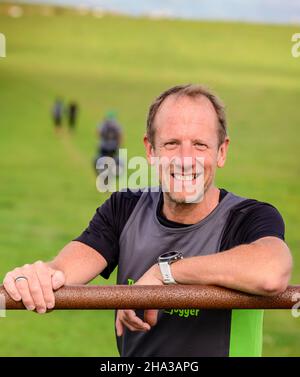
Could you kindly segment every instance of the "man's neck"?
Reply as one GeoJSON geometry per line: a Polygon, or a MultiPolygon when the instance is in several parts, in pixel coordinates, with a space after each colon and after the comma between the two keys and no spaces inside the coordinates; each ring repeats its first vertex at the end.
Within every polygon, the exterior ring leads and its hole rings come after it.
{"type": "Polygon", "coordinates": [[[205,193],[202,201],[198,203],[187,203],[179,204],[171,200],[169,196],[165,193],[163,193],[164,199],[162,210],[163,214],[168,220],[184,224],[194,224],[200,221],[210,214],[215,208],[219,202],[220,190],[215,187],[210,187],[205,193]]]}

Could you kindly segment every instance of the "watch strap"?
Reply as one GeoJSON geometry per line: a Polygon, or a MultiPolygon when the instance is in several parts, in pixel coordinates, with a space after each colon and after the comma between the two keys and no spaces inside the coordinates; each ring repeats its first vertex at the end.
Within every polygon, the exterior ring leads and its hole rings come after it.
{"type": "Polygon", "coordinates": [[[174,278],[173,277],[170,266],[171,265],[167,262],[160,262],[159,265],[161,273],[163,278],[163,282],[166,284],[177,284],[174,278]]]}

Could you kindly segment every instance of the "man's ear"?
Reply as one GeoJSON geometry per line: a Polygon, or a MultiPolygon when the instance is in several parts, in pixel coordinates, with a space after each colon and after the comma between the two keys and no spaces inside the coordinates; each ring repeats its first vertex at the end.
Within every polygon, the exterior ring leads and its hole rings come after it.
{"type": "Polygon", "coordinates": [[[147,134],[145,134],[143,140],[145,148],[147,160],[150,165],[154,164],[151,158],[152,157],[154,157],[154,152],[153,147],[151,143],[148,138],[147,134]]]}
{"type": "Polygon", "coordinates": [[[220,146],[218,151],[217,164],[218,167],[221,168],[225,165],[227,154],[230,140],[227,136],[224,141],[220,146]]]}

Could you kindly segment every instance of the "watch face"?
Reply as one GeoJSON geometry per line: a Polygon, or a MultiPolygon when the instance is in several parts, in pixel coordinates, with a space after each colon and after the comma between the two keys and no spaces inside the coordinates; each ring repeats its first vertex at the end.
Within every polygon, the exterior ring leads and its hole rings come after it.
{"type": "Polygon", "coordinates": [[[159,262],[166,262],[175,261],[175,260],[183,258],[183,256],[181,252],[177,251],[171,251],[160,255],[158,259],[159,262]]]}

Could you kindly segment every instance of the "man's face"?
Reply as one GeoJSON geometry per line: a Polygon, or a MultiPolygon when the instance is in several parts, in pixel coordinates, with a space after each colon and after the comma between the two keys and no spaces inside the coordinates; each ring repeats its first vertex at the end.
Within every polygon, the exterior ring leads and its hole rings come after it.
{"type": "Polygon", "coordinates": [[[203,199],[203,195],[213,183],[215,174],[216,168],[224,166],[228,143],[228,139],[219,147],[217,116],[213,106],[205,96],[193,98],[185,96],[180,96],[172,95],[163,102],[156,115],[154,124],[155,132],[155,140],[153,148],[145,136],[144,140],[147,152],[149,162],[154,157],[162,161],[160,165],[159,174],[160,183],[168,196],[172,201],[179,204],[183,203],[198,202],[203,199]]]}

